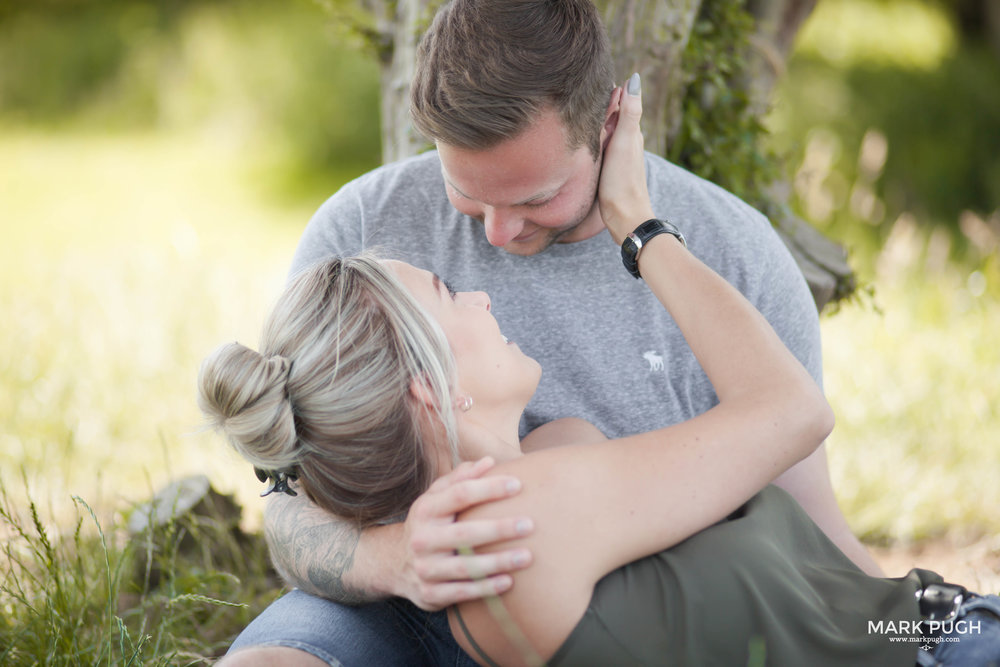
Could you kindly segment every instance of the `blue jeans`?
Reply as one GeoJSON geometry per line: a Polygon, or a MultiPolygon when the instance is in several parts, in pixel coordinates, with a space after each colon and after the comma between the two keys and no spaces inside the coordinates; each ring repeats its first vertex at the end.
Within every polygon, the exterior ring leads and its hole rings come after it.
{"type": "Polygon", "coordinates": [[[954,622],[943,624],[939,635],[930,650],[920,649],[917,656],[917,665],[921,667],[1000,667],[1000,599],[997,595],[976,596],[963,603],[954,622]]]}
{"type": "Polygon", "coordinates": [[[294,589],[274,602],[245,628],[230,648],[230,652],[252,646],[280,646],[303,650],[336,667],[368,667],[372,665],[410,667],[475,667],[475,663],[463,652],[451,636],[445,612],[425,613],[407,600],[395,599],[354,607],[337,604],[294,589]]]}

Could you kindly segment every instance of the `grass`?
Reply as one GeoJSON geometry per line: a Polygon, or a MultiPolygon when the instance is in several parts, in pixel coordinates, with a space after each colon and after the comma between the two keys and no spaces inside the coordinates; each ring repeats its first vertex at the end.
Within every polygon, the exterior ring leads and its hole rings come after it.
{"type": "Polygon", "coordinates": [[[0,139],[0,178],[7,190],[1,203],[5,242],[0,250],[0,304],[6,325],[0,329],[0,346],[12,352],[0,360],[0,381],[5,399],[0,402],[0,460],[6,470],[24,469],[37,498],[69,490],[103,506],[143,497],[173,477],[203,471],[248,502],[253,496],[238,489],[244,470],[212,437],[199,432],[200,418],[191,400],[197,365],[211,347],[230,338],[256,343],[258,326],[281,285],[298,232],[312,210],[287,206],[277,209],[256,197],[254,183],[245,181],[240,156],[187,136],[73,137],[32,134],[0,139]]]}
{"type": "Polygon", "coordinates": [[[828,443],[834,487],[855,532],[871,543],[885,544],[947,537],[959,543],[1000,534],[1000,492],[993,473],[1000,468],[1000,373],[1000,348],[995,341],[1000,322],[1000,264],[994,254],[976,268],[938,262],[932,237],[912,229],[891,235],[879,258],[872,281],[876,288],[874,303],[868,307],[849,307],[823,321],[826,391],[837,414],[837,425],[828,443]]]}
{"type": "MultiPolygon", "coordinates": [[[[0,247],[0,348],[8,351],[0,361],[0,461],[2,468],[0,535],[4,557],[0,611],[0,662],[15,664],[200,664],[218,654],[248,619],[278,592],[258,539],[234,550],[232,527],[199,527],[219,549],[183,554],[177,545],[196,528],[172,524],[142,541],[124,529],[131,506],[174,478],[202,472],[245,507],[241,528],[252,536],[260,521],[259,486],[248,468],[215,437],[202,432],[193,397],[198,362],[215,344],[235,338],[255,345],[259,325],[281,285],[296,240],[321,195],[299,204],[277,203],[265,196],[244,152],[194,134],[148,135],[51,134],[0,130],[0,216],[5,242],[0,247]],[[155,584],[135,567],[154,551],[165,575],[155,584]]],[[[876,292],[872,304],[848,306],[823,321],[827,392],[839,417],[829,448],[833,481],[851,524],[867,540],[884,544],[957,533],[972,537],[1000,533],[1000,490],[987,471],[1000,469],[1000,348],[993,342],[1000,327],[1000,263],[987,257],[972,268],[940,260],[928,237],[912,232],[897,234],[884,251],[857,251],[876,292]]]]}
{"type": "Polygon", "coordinates": [[[3,584],[0,588],[0,663],[14,665],[52,664],[57,665],[206,665],[225,651],[232,639],[232,629],[242,627],[277,595],[278,586],[261,539],[234,531],[231,523],[217,518],[171,521],[139,536],[126,534],[112,519],[103,527],[94,510],[82,498],[72,496],[76,519],[72,531],[58,532],[44,522],[39,507],[31,500],[22,512],[12,506],[7,488],[0,488],[0,527],[3,531],[3,584]]]}
{"type": "Polygon", "coordinates": [[[288,206],[277,209],[258,198],[240,154],[193,136],[4,134],[0,136],[0,181],[5,187],[0,208],[5,243],[0,248],[0,346],[9,352],[0,361],[0,466],[3,470],[0,521],[4,558],[0,591],[0,664],[200,664],[225,650],[234,633],[279,592],[259,537],[234,549],[230,532],[209,525],[200,527],[208,552],[184,553],[178,547],[193,527],[171,524],[139,541],[124,528],[131,507],[173,478],[202,472],[248,507],[243,526],[252,532],[260,503],[251,471],[215,439],[202,431],[192,396],[199,359],[214,345],[231,337],[255,343],[258,325],[282,281],[298,230],[311,211],[288,206]],[[165,573],[155,585],[134,570],[143,552],[155,552],[156,569],[165,573]],[[19,470],[23,484],[9,484],[19,470]]]}

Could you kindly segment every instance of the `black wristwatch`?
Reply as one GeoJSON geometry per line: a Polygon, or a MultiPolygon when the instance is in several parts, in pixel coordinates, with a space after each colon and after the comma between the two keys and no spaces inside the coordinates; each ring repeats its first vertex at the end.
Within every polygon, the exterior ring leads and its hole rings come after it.
{"type": "Polygon", "coordinates": [[[624,239],[621,248],[622,261],[626,269],[637,279],[641,277],[638,267],[638,257],[643,246],[652,238],[663,233],[671,234],[678,239],[682,245],[687,246],[685,238],[676,226],[666,220],[650,219],[640,225],[624,239]]]}

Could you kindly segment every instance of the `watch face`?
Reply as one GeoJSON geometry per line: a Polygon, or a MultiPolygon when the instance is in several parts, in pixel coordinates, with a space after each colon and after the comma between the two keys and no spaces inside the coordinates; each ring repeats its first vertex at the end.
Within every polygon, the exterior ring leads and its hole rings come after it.
{"type": "Polygon", "coordinates": [[[634,240],[633,235],[629,234],[622,243],[622,252],[623,256],[628,256],[629,258],[633,258],[637,255],[638,247],[634,240]]]}
{"type": "Polygon", "coordinates": [[[634,238],[634,234],[629,234],[623,241],[621,248],[622,261],[627,271],[634,277],[638,279],[640,276],[638,269],[637,256],[639,248],[636,244],[634,238]]]}

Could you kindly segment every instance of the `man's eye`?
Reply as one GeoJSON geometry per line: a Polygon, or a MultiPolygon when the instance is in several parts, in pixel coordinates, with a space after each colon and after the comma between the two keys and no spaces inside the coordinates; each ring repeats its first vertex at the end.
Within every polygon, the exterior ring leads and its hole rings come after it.
{"type": "Polygon", "coordinates": [[[538,202],[533,202],[526,204],[527,207],[532,208],[538,208],[543,207],[551,203],[554,198],[551,198],[546,200],[538,202]]]}

